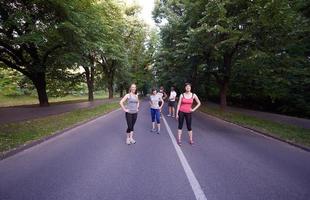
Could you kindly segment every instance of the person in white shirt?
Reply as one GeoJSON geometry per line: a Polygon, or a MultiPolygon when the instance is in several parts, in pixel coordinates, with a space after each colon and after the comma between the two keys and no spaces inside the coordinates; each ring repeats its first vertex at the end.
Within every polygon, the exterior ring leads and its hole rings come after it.
{"type": "Polygon", "coordinates": [[[152,94],[150,96],[150,107],[152,123],[152,128],[151,132],[156,132],[155,125],[155,120],[157,124],[157,134],[161,133],[160,132],[160,109],[163,107],[164,103],[163,103],[160,105],[159,106],[159,102],[163,102],[163,101],[162,97],[159,96],[161,95],[157,95],[157,91],[156,89],[152,89],[152,94]]]}
{"type": "Polygon", "coordinates": [[[175,117],[175,103],[177,94],[174,89],[174,87],[171,87],[171,89],[169,97],[168,106],[169,110],[169,114],[166,116],[171,117],[169,116],[175,117]]]}
{"type": "MultiPolygon", "coordinates": [[[[167,98],[167,95],[164,90],[163,86],[160,86],[160,88],[158,92],[157,93],[157,94],[161,99],[162,97],[162,101],[159,102],[159,106],[161,106],[166,98],[167,98]]],[[[160,114],[162,111],[162,107],[160,110],[160,114]]]]}

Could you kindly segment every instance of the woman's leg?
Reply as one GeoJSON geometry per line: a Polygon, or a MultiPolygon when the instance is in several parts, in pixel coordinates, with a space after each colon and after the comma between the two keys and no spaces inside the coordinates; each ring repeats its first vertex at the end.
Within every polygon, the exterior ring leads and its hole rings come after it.
{"type": "Polygon", "coordinates": [[[172,114],[172,108],[170,104],[170,100],[168,103],[168,112],[169,110],[168,116],[171,116],[172,114]]]}
{"type": "Polygon", "coordinates": [[[155,116],[156,112],[155,114],[155,109],[151,108],[151,113],[152,127],[152,131],[155,130],[155,116]]]}
{"type": "Polygon", "coordinates": [[[193,136],[191,124],[192,122],[192,113],[186,113],[185,116],[186,123],[188,131],[190,143],[192,144],[193,142],[193,136]]]}
{"type": "Polygon", "coordinates": [[[155,112],[156,119],[157,125],[157,129],[158,127],[157,132],[158,134],[160,131],[160,113],[159,109],[156,109],[155,112]]]}
{"type": "Polygon", "coordinates": [[[132,118],[131,125],[132,125],[131,128],[130,136],[131,140],[135,143],[134,139],[133,141],[134,126],[136,122],[137,118],[137,113],[134,113],[130,115],[132,116],[131,120],[132,118]]]}
{"type": "Polygon", "coordinates": [[[130,140],[131,130],[132,124],[131,126],[132,122],[132,118],[130,114],[126,112],[125,114],[127,125],[127,131],[126,129],[127,136],[126,143],[129,144],[130,144],[130,141],[127,140],[130,140]]]}
{"type": "Polygon", "coordinates": [[[180,145],[181,141],[182,130],[184,119],[184,113],[180,111],[178,115],[179,119],[178,117],[178,142],[180,145]]]}

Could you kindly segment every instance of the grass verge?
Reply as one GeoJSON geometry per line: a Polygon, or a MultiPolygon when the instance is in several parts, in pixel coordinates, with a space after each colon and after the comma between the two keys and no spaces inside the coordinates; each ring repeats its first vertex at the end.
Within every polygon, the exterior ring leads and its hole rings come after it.
{"type": "Polygon", "coordinates": [[[97,106],[93,108],[88,108],[80,109],[65,113],[27,121],[6,124],[0,125],[0,155],[8,151],[18,147],[26,143],[33,141],[52,135],[57,132],[63,130],[76,124],[99,116],[106,113],[111,111],[119,107],[119,105],[116,101],[111,103],[107,103],[97,106]]]}
{"type": "MultiPolygon", "coordinates": [[[[38,98],[35,96],[24,95],[22,96],[7,96],[0,94],[0,107],[18,106],[23,105],[29,105],[38,104],[38,98]]],[[[72,102],[87,101],[88,97],[87,95],[73,96],[75,95],[66,95],[68,96],[60,97],[49,97],[49,101],[50,103],[67,102],[72,102]]],[[[103,99],[108,97],[107,93],[103,92],[99,94],[94,94],[94,98],[97,99],[103,99]]]]}
{"type": "Polygon", "coordinates": [[[310,130],[295,126],[278,123],[267,120],[261,119],[236,112],[222,111],[218,108],[209,107],[205,105],[203,105],[200,110],[206,113],[222,119],[242,126],[247,127],[283,140],[291,143],[304,146],[310,149],[310,130]]]}

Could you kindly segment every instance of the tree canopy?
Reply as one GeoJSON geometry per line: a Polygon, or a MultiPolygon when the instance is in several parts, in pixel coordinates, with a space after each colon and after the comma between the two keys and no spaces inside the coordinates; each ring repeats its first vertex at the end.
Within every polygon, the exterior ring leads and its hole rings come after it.
{"type": "Polygon", "coordinates": [[[39,101],[42,106],[48,105],[48,95],[46,87],[52,85],[48,91],[52,92],[55,88],[63,90],[67,87],[71,87],[84,79],[88,87],[89,100],[93,100],[94,86],[103,87],[97,84],[105,84],[109,91],[109,97],[112,98],[115,89],[123,90],[131,80],[146,81],[140,74],[147,74],[146,65],[150,61],[145,45],[148,39],[149,32],[147,27],[138,17],[139,7],[135,5],[127,5],[122,1],[108,0],[103,1],[93,0],[74,0],[70,1],[56,0],[31,0],[27,1],[19,0],[1,0],[0,31],[0,63],[3,68],[11,68],[20,72],[32,82],[37,91],[39,101]],[[116,84],[116,78],[120,83],[116,84]]]}
{"type": "Polygon", "coordinates": [[[156,3],[155,11],[153,11],[154,19],[160,26],[161,41],[155,64],[157,71],[160,75],[162,84],[169,85],[177,85],[180,89],[185,81],[192,82],[194,89],[206,98],[220,101],[223,110],[227,104],[227,96],[231,103],[280,112],[284,111],[291,114],[309,115],[310,111],[309,103],[309,79],[310,75],[309,60],[309,20],[307,13],[306,1],[299,1],[297,7],[295,2],[287,0],[261,0],[257,1],[229,0],[196,1],[182,0],[165,1],[161,0],[156,3]]]}

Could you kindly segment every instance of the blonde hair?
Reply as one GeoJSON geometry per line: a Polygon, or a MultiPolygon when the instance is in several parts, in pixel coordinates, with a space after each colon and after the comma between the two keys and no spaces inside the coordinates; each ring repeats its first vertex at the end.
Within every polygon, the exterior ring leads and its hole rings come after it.
{"type": "Polygon", "coordinates": [[[136,91],[133,93],[137,94],[137,85],[134,83],[132,83],[129,88],[128,92],[131,93],[131,88],[133,85],[136,86],[136,91]]]}

